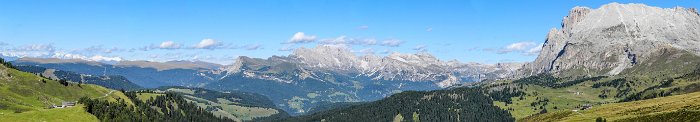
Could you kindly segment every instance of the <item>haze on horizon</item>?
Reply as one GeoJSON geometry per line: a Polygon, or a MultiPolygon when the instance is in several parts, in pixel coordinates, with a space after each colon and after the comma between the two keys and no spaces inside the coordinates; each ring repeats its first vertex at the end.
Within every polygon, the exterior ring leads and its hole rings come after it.
{"type": "MultiPolygon", "coordinates": [[[[160,61],[181,60],[199,60],[229,65],[238,56],[265,58],[274,55],[288,55],[293,49],[303,47],[310,48],[319,45],[331,45],[347,47],[358,55],[386,55],[391,52],[412,53],[425,51],[443,60],[457,59],[462,62],[495,63],[502,62],[521,62],[532,61],[537,55],[548,30],[552,28],[559,28],[561,19],[575,6],[584,6],[595,8],[613,1],[553,1],[546,3],[528,2],[478,1],[445,1],[440,3],[427,1],[287,1],[215,1],[202,2],[180,1],[76,1],[3,1],[0,5],[0,56],[12,58],[25,57],[79,59],[99,61],[140,60],[160,61]]],[[[697,8],[700,1],[616,1],[622,3],[642,3],[652,6],[697,8]]]]}

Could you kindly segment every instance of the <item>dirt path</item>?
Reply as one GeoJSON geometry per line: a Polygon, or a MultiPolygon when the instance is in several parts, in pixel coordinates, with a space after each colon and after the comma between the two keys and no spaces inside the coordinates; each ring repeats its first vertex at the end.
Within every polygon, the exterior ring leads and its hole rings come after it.
{"type": "Polygon", "coordinates": [[[99,98],[104,98],[108,96],[114,92],[116,90],[111,90],[111,91],[105,94],[105,95],[101,97],[99,98]]]}

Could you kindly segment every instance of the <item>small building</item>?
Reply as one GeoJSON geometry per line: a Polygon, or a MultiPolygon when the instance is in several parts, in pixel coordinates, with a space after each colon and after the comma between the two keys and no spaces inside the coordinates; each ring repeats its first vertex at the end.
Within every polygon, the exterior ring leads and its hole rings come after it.
{"type": "Polygon", "coordinates": [[[50,109],[55,108],[59,108],[74,107],[76,104],[76,102],[62,102],[62,104],[60,105],[53,104],[47,108],[49,108],[50,109]]]}
{"type": "Polygon", "coordinates": [[[76,105],[76,102],[62,102],[62,106],[67,107],[72,107],[76,105]]]}

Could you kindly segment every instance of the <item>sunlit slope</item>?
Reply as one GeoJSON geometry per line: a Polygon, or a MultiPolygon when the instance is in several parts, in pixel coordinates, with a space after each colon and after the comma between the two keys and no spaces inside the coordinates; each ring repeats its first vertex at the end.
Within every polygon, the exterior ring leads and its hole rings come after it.
{"type": "Polygon", "coordinates": [[[693,93],[685,94],[658,98],[638,101],[605,104],[597,106],[593,106],[591,109],[574,111],[572,110],[564,110],[542,114],[535,115],[521,119],[520,121],[531,121],[535,122],[548,121],[595,121],[596,118],[600,117],[605,119],[608,121],[632,121],[630,122],[639,121],[700,121],[700,92],[693,93]]]}
{"type": "MultiPolygon", "coordinates": [[[[138,100],[145,101],[151,99],[155,99],[155,97],[165,95],[164,92],[172,92],[181,94],[186,101],[191,102],[211,113],[215,115],[215,116],[224,117],[237,121],[256,121],[255,119],[271,118],[279,118],[288,116],[284,111],[275,108],[271,101],[263,96],[248,93],[238,92],[233,92],[225,93],[209,90],[196,88],[174,87],[161,87],[153,93],[136,93],[138,100]]],[[[264,121],[264,120],[256,120],[258,121],[264,121]]]]}
{"type": "Polygon", "coordinates": [[[501,108],[509,111],[517,119],[521,119],[539,113],[548,113],[559,111],[568,111],[578,109],[585,105],[598,105],[611,103],[635,101],[676,95],[680,95],[700,91],[700,57],[685,51],[670,49],[659,51],[656,55],[645,62],[639,62],[634,67],[624,70],[621,74],[615,75],[587,75],[586,70],[568,70],[557,75],[547,74],[540,74],[515,80],[504,80],[492,82],[485,82],[481,84],[490,89],[490,96],[495,99],[493,103],[501,108]]]}
{"type": "Polygon", "coordinates": [[[91,98],[106,99],[110,101],[114,101],[118,99],[123,99],[130,101],[123,93],[105,88],[100,86],[87,84],[79,84],[71,83],[64,85],[56,81],[40,77],[30,73],[23,72],[0,65],[0,121],[97,121],[96,117],[84,111],[80,105],[74,107],[59,109],[48,109],[52,104],[61,105],[61,102],[74,102],[83,96],[91,98]]]}

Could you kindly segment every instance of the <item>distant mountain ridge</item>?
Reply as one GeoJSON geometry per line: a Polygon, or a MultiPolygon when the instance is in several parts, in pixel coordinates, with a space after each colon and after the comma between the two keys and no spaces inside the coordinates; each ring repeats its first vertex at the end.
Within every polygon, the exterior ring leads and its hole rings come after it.
{"type": "Polygon", "coordinates": [[[161,63],[157,62],[139,61],[124,61],[113,64],[109,64],[91,61],[77,60],[48,59],[28,58],[21,58],[11,62],[20,65],[38,66],[53,69],[76,72],[75,73],[99,76],[106,75],[115,75],[124,76],[134,83],[146,88],[154,88],[162,86],[189,86],[194,87],[203,85],[217,80],[221,77],[218,72],[214,72],[215,69],[209,69],[220,66],[211,63],[182,61],[174,61],[161,63]]]}
{"type": "Polygon", "coordinates": [[[230,74],[242,72],[245,70],[244,64],[263,65],[275,65],[283,63],[287,63],[295,65],[299,68],[309,71],[326,72],[331,72],[340,74],[371,77],[374,80],[394,80],[417,81],[430,81],[443,88],[466,82],[476,81],[480,79],[501,79],[511,77],[518,68],[520,68],[520,64],[516,63],[491,65],[487,64],[470,63],[464,64],[457,61],[444,61],[440,60],[428,53],[422,52],[415,54],[392,53],[387,56],[383,57],[372,55],[357,56],[348,49],[341,47],[320,45],[314,48],[302,48],[296,49],[293,53],[286,57],[274,56],[266,60],[262,59],[253,59],[243,56],[238,58],[234,64],[224,67],[223,70],[230,74]]]}
{"type": "Polygon", "coordinates": [[[280,106],[291,114],[302,114],[315,109],[316,104],[327,102],[356,102],[377,100],[402,91],[415,90],[423,91],[440,89],[464,83],[490,79],[491,80],[512,77],[521,65],[516,63],[508,64],[497,64],[493,65],[473,63],[464,64],[457,61],[443,61],[438,59],[430,54],[423,52],[415,54],[409,54],[393,53],[386,56],[366,55],[359,56],[347,48],[332,46],[321,45],[313,48],[299,48],[288,56],[274,56],[266,59],[252,58],[244,56],[237,58],[234,64],[226,66],[221,70],[224,75],[220,81],[209,84],[204,87],[223,91],[232,90],[238,90],[254,92],[268,96],[280,106]]]}
{"type": "Polygon", "coordinates": [[[217,69],[223,66],[223,65],[212,63],[201,61],[184,61],[180,60],[182,61],[172,61],[162,62],[140,61],[121,61],[114,65],[119,66],[132,66],[148,68],[154,68],[160,70],[181,69],[217,69]]]}
{"type": "Polygon", "coordinates": [[[131,90],[142,89],[142,87],[135,84],[131,82],[123,76],[97,76],[80,74],[68,71],[64,71],[60,70],[43,68],[43,67],[24,65],[18,65],[20,66],[15,66],[18,70],[31,73],[40,74],[42,76],[57,80],[65,80],[85,84],[93,84],[101,86],[112,89],[122,90],[131,90]]]}
{"type": "MultiPolygon", "coordinates": [[[[561,29],[552,29],[547,36],[540,54],[534,62],[527,63],[520,68],[515,78],[511,79],[476,83],[471,86],[432,91],[425,94],[418,92],[403,92],[377,101],[351,107],[340,108],[313,114],[291,118],[290,121],[334,121],[353,120],[376,121],[460,121],[461,116],[471,116],[466,113],[454,115],[450,114],[466,111],[480,114],[474,116],[479,119],[497,116],[496,112],[490,112],[488,108],[497,106],[506,113],[518,120],[500,120],[504,121],[595,121],[690,121],[697,121],[700,109],[696,101],[692,100],[697,97],[700,86],[700,16],[696,9],[651,7],[643,4],[629,4],[609,3],[597,9],[582,7],[574,7],[563,20],[561,29]],[[484,103],[474,102],[458,103],[475,99],[454,99],[459,98],[477,97],[481,95],[488,97],[484,103]],[[471,93],[463,90],[478,89],[474,95],[460,96],[471,93]],[[485,105],[485,107],[455,107],[475,104],[485,105]],[[436,98],[453,100],[434,100],[436,98]],[[431,110],[446,108],[449,110],[431,110]],[[482,108],[477,110],[467,109],[482,108]]],[[[496,119],[482,120],[461,118],[461,121],[499,121],[496,119]]]]}

